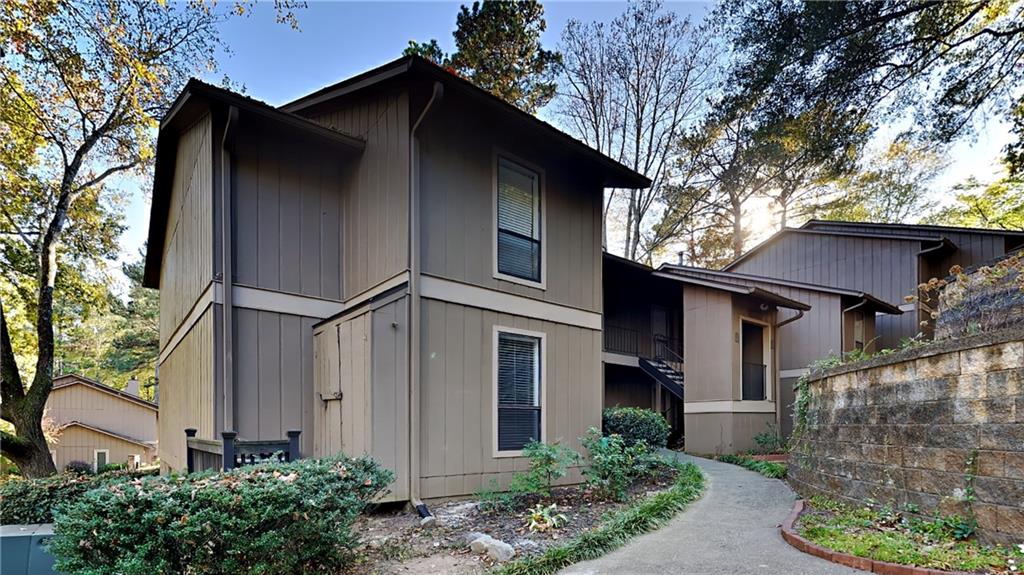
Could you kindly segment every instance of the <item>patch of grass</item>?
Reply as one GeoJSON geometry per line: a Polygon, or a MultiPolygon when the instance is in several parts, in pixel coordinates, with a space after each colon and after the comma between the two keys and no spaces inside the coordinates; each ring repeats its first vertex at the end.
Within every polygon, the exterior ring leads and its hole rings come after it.
{"type": "Polygon", "coordinates": [[[505,564],[492,572],[498,575],[540,575],[552,573],[572,564],[601,556],[621,546],[633,537],[653,530],[665,524],[680,511],[702,494],[704,487],[704,477],[697,466],[691,463],[673,465],[678,469],[678,475],[672,487],[663,492],[644,499],[626,508],[610,514],[594,530],[584,533],[562,545],[550,548],[540,555],[521,559],[505,564]]]}
{"type": "Polygon", "coordinates": [[[810,509],[800,519],[796,529],[805,538],[823,547],[856,556],[895,563],[935,569],[972,572],[1008,572],[1011,565],[1024,565],[1024,550],[982,545],[976,541],[959,539],[957,529],[960,518],[944,517],[928,520],[907,516],[886,506],[876,507],[853,507],[822,497],[813,497],[810,501],[810,509]]]}
{"type": "Polygon", "coordinates": [[[787,466],[781,463],[766,461],[760,461],[747,456],[726,454],[717,456],[715,459],[727,463],[738,465],[767,477],[772,478],[782,478],[786,477],[787,471],[787,466]]]}

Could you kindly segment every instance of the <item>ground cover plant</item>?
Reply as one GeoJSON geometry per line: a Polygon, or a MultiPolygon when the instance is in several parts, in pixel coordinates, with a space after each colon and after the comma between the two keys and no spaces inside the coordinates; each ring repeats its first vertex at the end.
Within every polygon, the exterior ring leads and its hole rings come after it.
{"type": "Polygon", "coordinates": [[[1024,545],[1013,548],[981,545],[974,537],[972,519],[955,516],[924,518],[917,516],[914,509],[899,509],[883,505],[851,506],[820,496],[810,498],[808,507],[795,526],[801,536],[828,549],[870,559],[936,569],[967,572],[1002,573],[1016,572],[1024,567],[1024,545]]]}
{"type": "Polygon", "coordinates": [[[394,475],[367,458],[333,457],[321,459],[304,459],[288,463],[271,462],[242,467],[230,471],[143,478],[126,478],[91,490],[57,507],[55,514],[55,533],[50,547],[57,559],[56,569],[71,575],[178,573],[207,574],[249,573],[272,574],[301,573],[336,573],[350,565],[359,540],[351,525],[392,480],[394,475]]]}
{"type": "Polygon", "coordinates": [[[513,561],[499,565],[498,573],[548,573],[562,566],[607,552],[637,534],[655,529],[703,491],[703,476],[694,464],[681,464],[664,457],[642,441],[630,445],[618,434],[605,436],[593,428],[583,440],[585,458],[563,446],[530,443],[523,451],[530,459],[530,467],[513,475],[505,493],[494,482],[471,499],[451,501],[431,507],[437,521],[430,529],[420,526],[416,518],[399,511],[371,514],[360,519],[356,527],[368,536],[359,567],[363,571],[383,574],[427,571],[475,575],[495,566],[494,558],[473,553],[468,542],[482,534],[507,544],[516,551],[513,561]],[[575,479],[582,477],[583,483],[559,486],[556,480],[570,475],[575,479]]]}
{"type": "Polygon", "coordinates": [[[741,466],[769,478],[776,478],[780,479],[785,477],[787,473],[787,466],[781,463],[768,461],[761,461],[745,455],[739,455],[725,454],[716,456],[715,459],[723,462],[741,466]]]}

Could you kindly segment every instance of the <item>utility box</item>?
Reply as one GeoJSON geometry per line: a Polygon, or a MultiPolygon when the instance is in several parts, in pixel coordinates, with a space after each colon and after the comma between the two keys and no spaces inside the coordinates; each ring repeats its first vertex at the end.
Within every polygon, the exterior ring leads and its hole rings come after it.
{"type": "Polygon", "coordinates": [[[6,525],[0,526],[0,571],[5,575],[56,575],[54,568],[54,558],[49,552],[46,546],[53,533],[53,524],[37,524],[35,525],[6,525]]]}

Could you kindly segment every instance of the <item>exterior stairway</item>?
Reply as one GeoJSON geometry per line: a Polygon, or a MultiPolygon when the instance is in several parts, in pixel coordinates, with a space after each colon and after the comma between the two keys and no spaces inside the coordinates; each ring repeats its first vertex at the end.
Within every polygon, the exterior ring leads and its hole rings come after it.
{"type": "Polygon", "coordinates": [[[639,360],[639,365],[642,370],[656,380],[667,390],[674,395],[680,400],[684,400],[684,375],[675,369],[667,362],[661,359],[649,359],[640,357],[639,360]]]}

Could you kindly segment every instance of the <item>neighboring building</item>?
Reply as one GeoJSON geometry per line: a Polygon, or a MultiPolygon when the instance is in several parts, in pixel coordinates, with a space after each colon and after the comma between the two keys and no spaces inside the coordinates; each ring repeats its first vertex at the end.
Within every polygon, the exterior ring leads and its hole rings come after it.
{"type": "Polygon", "coordinates": [[[884,224],[811,220],[799,228],[785,228],[727,265],[723,270],[862,291],[872,294],[883,301],[897,304],[906,314],[877,316],[878,348],[896,348],[903,338],[913,337],[924,329],[925,336],[930,335],[928,326],[922,326],[931,316],[917,303],[905,303],[906,296],[917,296],[917,286],[934,277],[945,277],[953,265],[968,267],[989,261],[1024,245],[1024,232],[922,225],[884,224]]]}
{"type": "Polygon", "coordinates": [[[277,108],[192,80],[160,126],[145,285],[161,288],[160,417],[161,458],[167,469],[185,468],[185,428],[197,428],[199,438],[216,439],[223,430],[236,430],[244,439],[275,439],[300,428],[302,455],[369,453],[397,475],[390,498],[402,500],[470,494],[494,479],[503,485],[527,463],[519,451],[529,437],[579,448],[579,438],[601,422],[602,211],[604,187],[638,188],[650,185],[647,179],[426,60],[409,56],[277,108]]]}
{"type": "Polygon", "coordinates": [[[865,292],[733,272],[724,272],[671,264],[660,266],[660,271],[671,274],[762,288],[808,305],[810,309],[802,311],[798,320],[787,323],[778,330],[778,364],[776,372],[779,382],[777,409],[779,429],[786,438],[792,430],[792,405],[795,400],[793,385],[812,362],[836,354],[859,350],[869,353],[877,350],[875,330],[876,317],[901,314],[900,309],[865,292]]]}
{"type": "Polygon", "coordinates": [[[699,453],[731,453],[755,448],[753,437],[780,421],[780,356],[777,332],[812,309],[807,304],[762,286],[690,274],[661,271],[605,253],[605,315],[604,320],[605,406],[632,406],[655,409],[666,415],[677,438],[684,435],[686,450],[699,453]]]}
{"type": "Polygon", "coordinates": [[[134,466],[151,463],[157,458],[157,433],[158,405],[139,397],[138,381],[132,380],[124,391],[117,390],[101,383],[78,375],[69,374],[55,378],[53,388],[46,404],[45,415],[59,431],[59,439],[49,447],[55,464],[59,471],[72,461],[88,462],[95,470],[107,463],[125,463],[134,466]]]}

